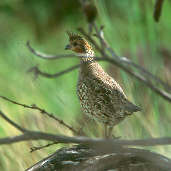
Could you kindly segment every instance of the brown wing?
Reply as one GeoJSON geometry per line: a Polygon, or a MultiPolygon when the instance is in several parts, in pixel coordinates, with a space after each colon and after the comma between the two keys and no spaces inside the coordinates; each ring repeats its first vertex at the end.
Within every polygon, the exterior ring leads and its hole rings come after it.
{"type": "Polygon", "coordinates": [[[119,85],[112,77],[108,76],[105,80],[98,77],[95,77],[87,80],[88,82],[89,89],[91,89],[92,97],[94,97],[94,103],[102,104],[100,106],[99,104],[99,109],[101,106],[105,106],[105,110],[109,111],[109,109],[110,109],[112,113],[119,113],[124,115],[124,111],[125,112],[128,114],[130,114],[139,110],[139,108],[130,102],[128,100],[122,89],[119,85]]]}

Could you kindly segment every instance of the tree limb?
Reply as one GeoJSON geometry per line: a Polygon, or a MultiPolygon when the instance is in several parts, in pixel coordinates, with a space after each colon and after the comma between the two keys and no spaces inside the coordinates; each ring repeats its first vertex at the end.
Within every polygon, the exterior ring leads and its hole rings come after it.
{"type": "Polygon", "coordinates": [[[71,67],[70,67],[67,69],[60,72],[58,72],[54,74],[50,74],[42,71],[36,66],[35,66],[31,68],[30,68],[28,72],[32,72],[36,75],[34,76],[37,77],[40,75],[44,77],[50,78],[54,78],[59,77],[76,69],[80,67],[80,64],[76,65],[75,65],[71,67]]]}
{"type": "Polygon", "coordinates": [[[171,137],[159,138],[140,139],[136,140],[130,140],[110,139],[106,139],[96,138],[92,139],[87,137],[72,137],[60,135],[53,134],[36,131],[31,131],[27,130],[21,135],[3,138],[0,138],[0,144],[10,144],[23,141],[34,140],[43,140],[54,141],[60,143],[64,143],[68,144],[69,143],[81,144],[85,144],[89,145],[94,148],[99,148],[99,146],[105,146],[105,149],[101,149],[102,151],[104,150],[108,152],[112,150],[113,148],[113,151],[116,151],[116,147],[129,146],[150,146],[167,145],[171,145],[171,137]]]}

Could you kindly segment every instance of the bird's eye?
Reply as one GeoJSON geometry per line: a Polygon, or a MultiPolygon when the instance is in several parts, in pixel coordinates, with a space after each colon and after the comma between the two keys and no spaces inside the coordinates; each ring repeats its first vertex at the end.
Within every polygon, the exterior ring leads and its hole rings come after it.
{"type": "Polygon", "coordinates": [[[74,42],[73,45],[76,46],[79,44],[76,42],[74,42]]]}

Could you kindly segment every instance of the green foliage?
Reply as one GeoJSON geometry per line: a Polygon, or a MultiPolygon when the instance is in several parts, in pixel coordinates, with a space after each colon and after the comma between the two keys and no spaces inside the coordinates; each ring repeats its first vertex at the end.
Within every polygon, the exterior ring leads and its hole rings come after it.
{"type": "MultiPolygon", "coordinates": [[[[51,73],[58,72],[68,67],[78,63],[79,59],[62,59],[54,61],[48,61],[37,58],[29,52],[26,46],[26,41],[30,40],[33,46],[40,51],[53,54],[65,54],[64,48],[68,41],[66,30],[75,31],[78,26],[88,27],[79,5],[74,1],[62,1],[34,0],[28,1],[24,0],[20,0],[11,1],[8,0],[0,2],[0,26],[0,76],[1,80],[0,89],[0,94],[25,104],[36,104],[41,107],[72,125],[78,127],[78,118],[81,118],[80,106],[76,94],[76,84],[78,75],[78,71],[74,71],[56,79],[39,78],[34,80],[33,75],[27,72],[28,69],[38,64],[41,70],[51,73]]],[[[155,23],[152,16],[154,5],[154,1],[133,0],[125,1],[114,1],[96,0],[95,4],[98,10],[98,25],[105,24],[105,37],[116,53],[122,56],[126,56],[143,66],[163,80],[169,80],[170,73],[168,74],[169,68],[165,65],[166,57],[161,53],[163,49],[169,51],[171,39],[169,35],[171,28],[170,14],[171,8],[171,1],[164,1],[163,12],[159,23],[155,23]]],[[[170,125],[171,115],[170,117],[171,105],[140,82],[130,77],[125,73],[116,67],[115,70],[110,69],[110,74],[114,77],[117,72],[117,79],[132,102],[143,107],[143,111],[134,115],[123,122],[115,128],[116,136],[121,136],[129,139],[170,136],[171,129],[170,125]]],[[[23,170],[30,166],[54,151],[61,146],[55,146],[33,153],[29,153],[29,148],[35,145],[42,145],[46,142],[24,142],[7,146],[0,146],[0,170],[23,170]]],[[[43,116],[38,111],[27,110],[9,103],[0,99],[0,107],[2,111],[19,124],[27,128],[37,130],[47,131],[55,133],[59,132],[69,136],[73,134],[57,123],[43,116]]],[[[0,133],[1,137],[10,136],[19,134],[20,133],[1,118],[0,133]]],[[[150,148],[171,158],[171,147],[162,147],[150,148]]],[[[101,136],[102,128],[98,125],[98,131],[91,127],[89,135],[94,136],[96,135],[101,136]]],[[[108,65],[104,65],[108,71],[108,65]]]]}

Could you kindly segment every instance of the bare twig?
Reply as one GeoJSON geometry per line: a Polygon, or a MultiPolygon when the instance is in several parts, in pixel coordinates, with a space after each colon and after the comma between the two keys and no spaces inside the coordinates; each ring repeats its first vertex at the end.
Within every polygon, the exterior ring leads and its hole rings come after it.
{"type": "Polygon", "coordinates": [[[35,75],[36,78],[39,74],[40,75],[44,77],[51,78],[55,78],[61,76],[74,70],[80,67],[80,64],[76,65],[73,65],[75,66],[70,67],[67,69],[60,72],[58,72],[54,74],[50,74],[42,71],[36,66],[35,66],[31,68],[30,68],[28,72],[33,72],[35,75]]]}
{"type": "Polygon", "coordinates": [[[35,55],[43,59],[54,60],[55,59],[59,59],[67,57],[68,59],[68,57],[71,58],[77,56],[74,54],[63,54],[59,55],[61,54],[56,55],[52,55],[43,53],[36,50],[32,47],[29,41],[27,41],[26,45],[31,52],[35,55]]]}
{"type": "Polygon", "coordinates": [[[96,32],[94,35],[95,36],[99,39],[103,48],[105,49],[105,48],[111,53],[112,57],[120,58],[120,57],[116,55],[112,48],[111,48],[107,42],[104,38],[104,35],[103,30],[104,26],[101,26],[100,30],[99,32],[96,25],[94,25],[96,32]]]}
{"type": "MultiPolygon", "coordinates": [[[[67,128],[77,135],[78,135],[78,132],[71,126],[67,124],[62,120],[58,118],[52,114],[48,113],[45,109],[40,108],[34,104],[30,106],[25,104],[20,103],[10,99],[4,96],[1,96],[0,94],[0,98],[1,98],[14,104],[21,106],[25,108],[34,109],[32,110],[37,110],[41,113],[44,114],[58,122],[60,124],[67,128]]],[[[6,116],[0,113],[1,116],[5,119],[6,116]]],[[[23,130],[19,127],[18,128],[16,126],[17,130],[19,128],[19,129],[23,130]]],[[[25,131],[24,129],[22,132],[25,131]]]]}
{"type": "Polygon", "coordinates": [[[119,63],[116,64],[116,63],[117,62],[112,59],[107,58],[107,59],[104,60],[107,61],[111,63],[120,67],[121,68],[129,74],[145,84],[147,86],[151,88],[151,89],[162,97],[170,102],[171,102],[171,94],[159,88],[151,83],[151,82],[141,75],[138,74],[130,70],[130,69],[119,63]]]}
{"type": "Polygon", "coordinates": [[[25,129],[21,127],[10,119],[0,110],[0,116],[13,126],[20,131],[24,133],[25,131],[26,133],[26,129],[25,129]]]}
{"type": "Polygon", "coordinates": [[[38,146],[34,147],[36,146],[32,147],[31,147],[30,151],[31,153],[36,151],[39,150],[46,148],[53,145],[58,144],[58,142],[51,142],[53,143],[49,143],[43,146],[38,146]]]}

